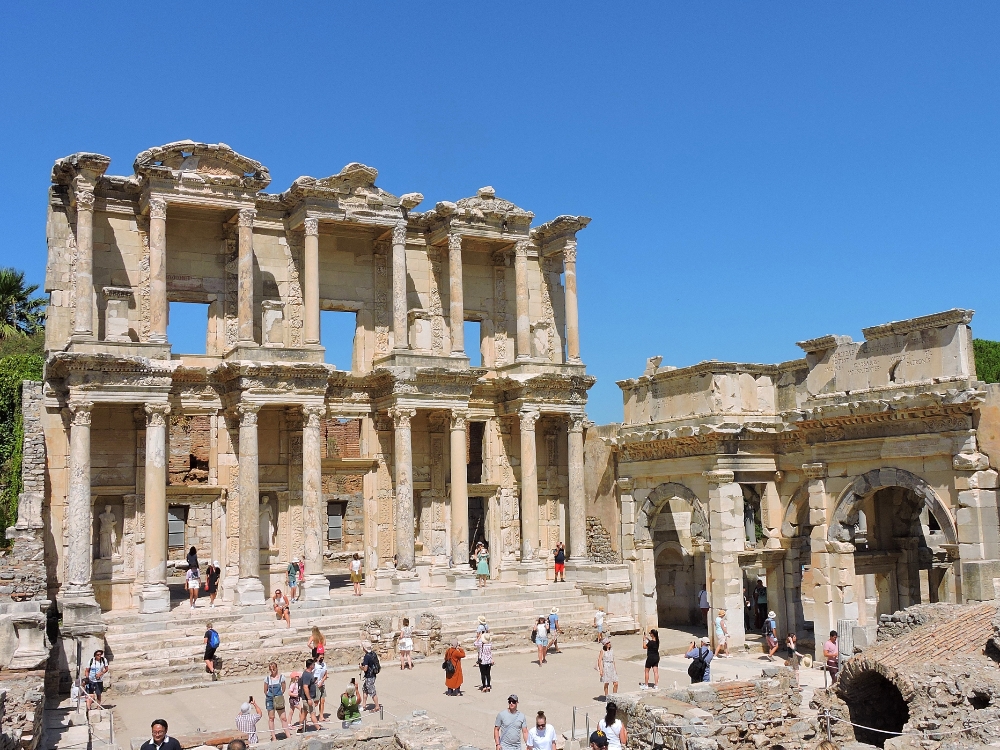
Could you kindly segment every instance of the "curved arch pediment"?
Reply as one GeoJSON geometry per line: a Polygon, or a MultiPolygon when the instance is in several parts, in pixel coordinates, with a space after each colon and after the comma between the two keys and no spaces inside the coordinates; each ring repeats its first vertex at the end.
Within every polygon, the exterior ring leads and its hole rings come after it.
{"type": "Polygon", "coordinates": [[[687,486],[674,482],[668,482],[659,485],[653,489],[641,506],[636,519],[636,538],[650,539],[650,524],[654,522],[657,516],[671,499],[680,499],[688,504],[691,509],[691,524],[690,531],[691,537],[709,541],[710,535],[708,510],[703,502],[687,486]]]}
{"type": "Polygon", "coordinates": [[[237,185],[249,190],[263,190],[270,182],[269,170],[260,163],[236,152],[226,144],[207,144],[186,140],[171,143],[148,149],[137,155],[133,167],[135,174],[148,177],[157,173],[161,176],[184,172],[196,173],[209,183],[237,185]]]}

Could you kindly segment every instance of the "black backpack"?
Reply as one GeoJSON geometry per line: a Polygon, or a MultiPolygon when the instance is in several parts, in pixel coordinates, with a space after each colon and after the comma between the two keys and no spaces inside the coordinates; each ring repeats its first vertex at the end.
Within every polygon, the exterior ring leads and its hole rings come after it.
{"type": "Polygon", "coordinates": [[[702,646],[698,651],[698,655],[694,658],[689,666],[687,671],[692,683],[703,682],[705,674],[708,668],[707,656],[710,650],[702,646]]]}
{"type": "Polygon", "coordinates": [[[366,676],[373,677],[377,676],[381,672],[381,667],[379,659],[377,655],[374,651],[370,651],[371,657],[366,676]]]}

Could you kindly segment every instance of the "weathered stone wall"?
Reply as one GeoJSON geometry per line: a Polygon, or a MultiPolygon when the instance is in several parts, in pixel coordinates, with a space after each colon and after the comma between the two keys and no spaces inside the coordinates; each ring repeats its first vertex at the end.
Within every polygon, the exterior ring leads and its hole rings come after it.
{"type": "Polygon", "coordinates": [[[31,671],[29,672],[5,672],[0,680],[0,750],[34,750],[38,745],[42,734],[44,707],[44,687],[45,675],[44,671],[31,671]]]}
{"type": "Polygon", "coordinates": [[[615,564],[621,562],[621,556],[614,548],[612,535],[602,523],[600,517],[588,516],[586,520],[587,524],[587,548],[588,554],[593,561],[606,564],[615,564]]]}
{"type": "Polygon", "coordinates": [[[168,483],[174,485],[188,485],[207,484],[209,477],[209,467],[211,447],[211,417],[207,415],[173,415],[170,419],[169,440],[169,468],[168,483]]]}
{"type": "MultiPolygon", "coordinates": [[[[614,435],[619,425],[613,424],[588,427],[585,432],[584,453],[584,484],[587,516],[597,518],[606,529],[618,530],[622,522],[619,511],[615,487],[616,469],[615,455],[611,446],[605,439],[614,435]]],[[[618,535],[611,535],[611,549],[620,554],[618,535]]]]}

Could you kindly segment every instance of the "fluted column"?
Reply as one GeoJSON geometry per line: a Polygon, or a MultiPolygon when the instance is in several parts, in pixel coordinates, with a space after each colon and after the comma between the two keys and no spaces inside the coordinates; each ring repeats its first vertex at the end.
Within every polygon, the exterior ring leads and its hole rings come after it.
{"type": "Polygon", "coordinates": [[[536,447],[535,427],[540,415],[536,410],[524,410],[519,413],[520,419],[520,451],[521,475],[520,479],[521,491],[520,515],[521,519],[521,560],[526,561],[535,559],[539,544],[539,520],[536,447]]]}
{"type": "Polygon", "coordinates": [[[417,412],[413,409],[394,407],[388,411],[394,422],[394,461],[396,492],[396,539],[397,571],[410,571],[414,569],[415,559],[414,513],[412,483],[412,451],[410,422],[417,412]]]}
{"type": "Polygon", "coordinates": [[[464,304],[462,254],[462,236],[456,232],[451,232],[448,237],[449,257],[449,287],[450,309],[451,339],[451,351],[453,355],[465,355],[464,338],[464,304]]]}
{"type": "Polygon", "coordinates": [[[320,429],[322,416],[327,412],[323,405],[310,405],[302,407],[303,415],[303,489],[302,512],[304,532],[304,546],[306,573],[304,595],[306,599],[319,600],[329,598],[329,581],[323,573],[324,560],[321,534],[322,522],[322,486],[321,441],[320,429]]]}
{"type": "Polygon", "coordinates": [[[451,413],[450,453],[451,473],[451,541],[452,559],[455,566],[459,567],[468,563],[469,551],[467,464],[466,458],[467,444],[466,438],[467,414],[464,410],[456,410],[451,413]]]}
{"type": "Polygon", "coordinates": [[[516,243],[515,250],[516,322],[516,349],[517,359],[526,359],[531,357],[530,323],[529,310],[529,293],[527,271],[527,253],[531,243],[525,239],[516,243]]]}
{"type": "Polygon", "coordinates": [[[92,542],[93,528],[91,496],[91,470],[90,437],[92,402],[78,401],[69,405],[71,413],[69,483],[66,514],[67,540],[68,544],[66,567],[66,596],[79,599],[93,600],[94,594],[91,582],[92,576],[92,542]]]}
{"type": "Polygon", "coordinates": [[[254,284],[253,263],[254,259],[253,244],[253,224],[257,210],[250,208],[244,208],[239,211],[238,220],[239,227],[238,242],[238,338],[240,343],[246,345],[254,345],[254,284]]]}
{"type": "Polygon", "coordinates": [[[395,349],[409,349],[408,337],[406,283],[406,222],[401,222],[394,226],[392,233],[392,321],[395,349]]]}
{"type": "Polygon", "coordinates": [[[587,544],[586,512],[584,482],[584,464],[583,415],[572,415],[569,420],[568,431],[568,549],[569,557],[576,561],[582,561],[588,557],[587,544]]]}
{"type": "Polygon", "coordinates": [[[240,422],[239,453],[239,575],[234,598],[236,604],[254,604],[263,603],[265,597],[262,583],[259,578],[259,521],[258,434],[257,427],[260,404],[244,403],[239,406],[240,422]]]}
{"type": "Polygon", "coordinates": [[[564,251],[565,295],[565,308],[567,332],[567,358],[570,363],[580,363],[579,321],[577,291],[576,264],[577,245],[574,239],[566,243],[564,251]]]}
{"type": "Polygon", "coordinates": [[[78,176],[75,181],[75,191],[77,259],[75,269],[75,293],[76,299],[74,337],[81,339],[93,339],[95,330],[93,320],[93,212],[95,199],[93,186],[78,176]]]}
{"type": "Polygon", "coordinates": [[[304,223],[305,238],[304,247],[304,296],[305,318],[305,341],[307,345],[318,345],[320,341],[319,277],[318,218],[305,218],[304,223]]]}
{"type": "Polygon", "coordinates": [[[155,197],[149,200],[149,242],[150,264],[150,326],[149,341],[155,343],[167,343],[168,306],[166,292],[166,243],[165,236],[167,209],[166,199],[155,197]]]}
{"type": "Polygon", "coordinates": [[[166,584],[166,570],[168,539],[166,484],[166,419],[171,407],[166,403],[154,403],[145,405],[146,421],[145,475],[145,509],[144,582],[139,594],[141,613],[168,612],[170,604],[169,590],[166,584]]]}

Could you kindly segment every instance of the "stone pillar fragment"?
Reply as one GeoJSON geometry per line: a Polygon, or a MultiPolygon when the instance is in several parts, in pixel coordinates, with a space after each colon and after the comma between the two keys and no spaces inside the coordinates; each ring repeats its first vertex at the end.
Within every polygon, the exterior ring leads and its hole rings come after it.
{"type": "Polygon", "coordinates": [[[318,345],[320,341],[319,277],[318,218],[305,218],[304,223],[305,238],[304,245],[304,264],[303,273],[304,279],[305,341],[306,345],[318,345]]]}
{"type": "Polygon", "coordinates": [[[396,539],[397,571],[413,572],[415,565],[414,510],[413,506],[411,420],[416,414],[416,410],[394,406],[389,412],[394,421],[394,460],[396,495],[396,524],[395,533],[396,539]]]}
{"type": "Polygon", "coordinates": [[[75,292],[76,300],[74,338],[85,340],[94,338],[93,273],[93,216],[95,196],[92,186],[78,176],[75,181],[74,195],[76,212],[76,231],[77,259],[75,269],[75,292]]]}
{"type": "Polygon", "coordinates": [[[467,412],[456,410],[451,413],[450,453],[451,473],[451,547],[454,566],[464,566],[469,558],[468,495],[467,478],[466,445],[467,412]]]}
{"type": "Polygon", "coordinates": [[[239,406],[240,421],[239,448],[239,577],[234,594],[234,603],[240,605],[261,604],[265,599],[264,590],[259,575],[259,544],[260,540],[259,517],[258,432],[257,427],[260,404],[244,403],[239,406]]]}
{"type": "Polygon", "coordinates": [[[528,409],[520,412],[520,423],[521,503],[520,507],[521,529],[521,562],[533,561],[536,557],[539,544],[539,519],[536,444],[535,427],[540,415],[538,411],[528,409]]]}
{"type": "Polygon", "coordinates": [[[69,483],[66,514],[67,538],[68,545],[66,569],[66,597],[96,603],[92,583],[92,557],[93,513],[91,501],[91,436],[90,432],[93,403],[88,401],[77,401],[69,405],[72,416],[70,432],[70,462],[69,483]]]}
{"type": "Polygon", "coordinates": [[[303,590],[306,600],[320,600],[329,598],[329,582],[324,573],[324,560],[321,534],[322,522],[322,475],[320,426],[322,417],[327,410],[321,404],[302,407],[303,416],[302,463],[303,468],[302,507],[306,576],[303,590]]]}
{"type": "Polygon", "coordinates": [[[737,555],[745,548],[744,531],[742,513],[737,516],[736,510],[743,497],[740,485],[734,481],[733,471],[717,470],[703,473],[709,484],[709,501],[711,549],[709,555],[709,565],[711,617],[713,621],[718,611],[724,608],[727,612],[726,622],[728,630],[730,651],[743,646],[745,639],[743,611],[743,589],[742,574],[737,555]]]}
{"type": "Polygon", "coordinates": [[[238,216],[239,231],[238,238],[238,338],[240,343],[246,345],[254,345],[254,281],[253,264],[254,260],[253,241],[253,225],[257,210],[250,208],[240,209],[238,216]]]}
{"type": "Polygon", "coordinates": [[[170,596],[166,581],[166,570],[168,539],[166,484],[166,419],[170,410],[169,403],[153,403],[145,405],[146,421],[145,475],[145,540],[143,549],[144,571],[144,582],[139,594],[141,613],[168,612],[170,605],[170,596]]]}
{"type": "Polygon", "coordinates": [[[392,234],[392,327],[395,349],[409,349],[407,316],[406,259],[406,222],[401,222],[393,227],[392,234]]]}
{"type": "Polygon", "coordinates": [[[813,578],[813,616],[816,650],[814,657],[818,660],[822,659],[822,646],[829,631],[836,628],[836,619],[833,608],[833,589],[830,579],[831,560],[827,548],[827,539],[829,530],[826,485],[827,468],[825,463],[812,463],[801,466],[808,482],[809,504],[809,521],[812,526],[810,538],[811,557],[810,559],[813,578]]]}
{"type": "Polygon", "coordinates": [[[448,235],[449,258],[449,288],[450,310],[451,340],[451,354],[464,356],[465,352],[464,343],[464,302],[462,256],[462,238],[460,234],[452,232],[448,235]]]}
{"type": "Polygon", "coordinates": [[[166,241],[165,237],[167,206],[166,199],[155,197],[149,200],[149,238],[150,272],[149,311],[150,316],[149,341],[155,343],[167,343],[168,306],[166,292],[166,241]]]}
{"type": "Polygon", "coordinates": [[[531,342],[529,308],[529,291],[527,273],[527,254],[531,243],[525,239],[517,243],[515,247],[516,314],[516,356],[518,360],[531,358],[531,342]]]}
{"type": "Polygon", "coordinates": [[[1000,554],[998,547],[998,474],[994,469],[956,473],[955,486],[958,491],[958,506],[955,517],[958,539],[958,559],[953,562],[954,580],[949,591],[949,601],[987,601],[995,598],[993,582],[999,565],[996,561],[1000,554]]]}
{"type": "Polygon", "coordinates": [[[588,560],[585,492],[584,485],[584,456],[583,415],[574,415],[569,418],[568,433],[568,533],[568,556],[575,561],[588,560]]]}
{"type": "Polygon", "coordinates": [[[565,306],[567,341],[567,358],[570,363],[579,363],[581,359],[580,355],[579,324],[576,267],[577,248],[576,240],[567,241],[564,251],[565,295],[565,306]]]}

